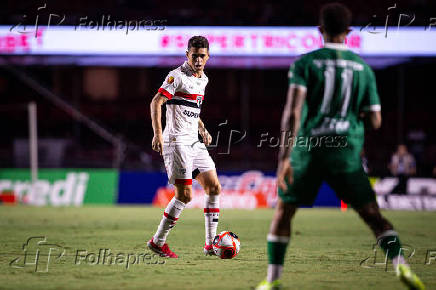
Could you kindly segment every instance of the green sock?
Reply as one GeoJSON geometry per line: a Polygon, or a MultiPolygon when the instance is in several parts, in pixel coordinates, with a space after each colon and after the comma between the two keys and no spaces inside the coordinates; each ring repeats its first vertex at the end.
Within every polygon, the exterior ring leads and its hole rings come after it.
{"type": "Polygon", "coordinates": [[[392,230],[388,230],[390,231],[386,231],[380,235],[377,239],[377,244],[381,247],[388,257],[388,258],[392,260],[394,258],[400,255],[401,257],[403,254],[401,248],[402,248],[400,240],[397,233],[392,230]]]}
{"type": "Polygon", "coordinates": [[[286,249],[289,242],[289,237],[285,236],[276,236],[269,234],[271,235],[268,235],[267,247],[268,257],[269,264],[279,265],[283,265],[284,263],[284,258],[286,253],[286,249]]]}

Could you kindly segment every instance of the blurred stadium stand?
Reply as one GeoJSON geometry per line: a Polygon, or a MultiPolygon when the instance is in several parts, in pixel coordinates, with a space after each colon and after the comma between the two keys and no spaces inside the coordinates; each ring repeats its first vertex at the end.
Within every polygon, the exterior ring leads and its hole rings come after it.
{"type": "MultiPolygon", "coordinates": [[[[61,15],[66,15],[65,22],[61,25],[73,25],[79,22],[79,18],[87,16],[91,19],[100,19],[102,14],[111,15],[115,18],[138,18],[167,19],[169,25],[233,26],[268,26],[272,25],[285,26],[307,26],[317,24],[319,9],[322,5],[330,1],[323,0],[301,1],[288,1],[284,0],[272,1],[263,0],[255,1],[244,0],[240,1],[222,0],[211,0],[207,1],[193,0],[182,1],[168,0],[164,2],[157,0],[142,1],[138,0],[109,0],[96,2],[82,0],[72,1],[19,1],[7,0],[2,2],[3,7],[0,13],[0,20],[2,24],[14,24],[22,20],[22,15],[26,14],[32,20],[32,13],[37,14],[37,8],[47,3],[47,11],[61,15]]],[[[436,2],[431,0],[408,0],[384,2],[373,0],[346,1],[346,4],[353,12],[353,25],[366,25],[370,21],[379,26],[384,25],[388,7],[396,5],[398,9],[390,11],[391,19],[397,19],[400,13],[416,15],[416,20],[410,25],[427,26],[429,17],[435,17],[436,2]],[[370,18],[374,15],[378,16],[374,19],[370,18]]]]}
{"type": "MultiPolygon", "coordinates": [[[[151,150],[152,129],[149,113],[149,102],[171,67],[103,67],[67,66],[23,66],[18,69],[30,76],[64,100],[127,143],[120,168],[150,170],[163,169],[160,157],[151,150]]],[[[262,133],[278,134],[282,108],[284,104],[287,87],[287,69],[232,69],[214,67],[205,69],[209,79],[202,116],[214,137],[220,129],[222,139],[228,138],[230,130],[248,131],[244,141],[232,146],[230,155],[219,154],[226,151],[226,140],[220,142],[220,146],[211,152],[219,170],[244,170],[254,168],[267,171],[275,171],[277,151],[273,148],[257,148],[262,133]],[[226,121],[228,125],[218,126],[226,121]]],[[[436,60],[432,58],[415,58],[406,63],[377,68],[376,73],[383,109],[384,126],[377,132],[368,132],[366,143],[366,154],[371,174],[379,176],[389,175],[387,167],[391,154],[399,142],[406,142],[417,159],[417,176],[430,176],[436,161],[436,115],[433,110],[435,94],[434,71],[436,60]]],[[[41,153],[40,167],[89,167],[94,168],[114,166],[114,146],[96,134],[19,80],[9,71],[0,67],[0,161],[0,167],[27,167],[26,160],[14,157],[21,141],[28,136],[26,103],[33,100],[38,103],[38,131],[40,140],[58,148],[58,152],[41,153]],[[55,153],[59,158],[49,158],[55,153]]],[[[316,25],[318,8],[326,1],[165,1],[165,6],[159,1],[113,0],[102,3],[81,0],[72,2],[47,2],[50,13],[66,14],[64,25],[76,25],[81,17],[97,18],[109,13],[112,17],[166,19],[168,25],[223,25],[260,26],[264,25],[295,26],[316,25]]],[[[377,15],[377,25],[384,25],[387,7],[375,0],[347,2],[353,12],[355,25],[367,25],[373,15],[377,15]]],[[[11,25],[22,21],[22,14],[28,14],[28,19],[34,19],[37,7],[42,5],[33,1],[13,1],[7,0],[0,14],[0,25],[11,25]]],[[[417,16],[414,25],[426,26],[431,16],[436,17],[436,1],[410,0],[398,2],[398,13],[414,12],[417,16]]]]}

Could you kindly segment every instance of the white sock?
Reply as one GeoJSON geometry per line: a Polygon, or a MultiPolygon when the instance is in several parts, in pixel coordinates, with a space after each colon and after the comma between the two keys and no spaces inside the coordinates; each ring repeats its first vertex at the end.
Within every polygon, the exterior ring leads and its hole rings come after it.
{"type": "Polygon", "coordinates": [[[275,264],[268,264],[267,275],[267,282],[272,282],[279,279],[282,273],[283,267],[283,265],[275,264]]]}
{"type": "Polygon", "coordinates": [[[156,244],[161,247],[165,243],[167,236],[169,232],[174,226],[180,215],[186,205],[182,202],[174,197],[168,204],[164,212],[162,219],[154,236],[153,241],[156,244]]]}
{"type": "Polygon", "coordinates": [[[205,195],[204,211],[205,223],[205,241],[206,245],[211,245],[216,234],[218,224],[219,216],[219,195],[205,195]]]}

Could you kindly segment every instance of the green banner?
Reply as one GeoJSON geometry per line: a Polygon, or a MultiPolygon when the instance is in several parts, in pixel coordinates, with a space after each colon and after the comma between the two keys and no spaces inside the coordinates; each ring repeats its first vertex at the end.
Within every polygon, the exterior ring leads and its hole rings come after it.
{"type": "Polygon", "coordinates": [[[46,205],[61,206],[80,206],[83,204],[115,204],[118,187],[118,171],[111,169],[40,169],[38,172],[38,180],[32,184],[29,169],[0,169],[0,194],[4,192],[14,193],[18,201],[23,203],[42,206],[46,205]]]}

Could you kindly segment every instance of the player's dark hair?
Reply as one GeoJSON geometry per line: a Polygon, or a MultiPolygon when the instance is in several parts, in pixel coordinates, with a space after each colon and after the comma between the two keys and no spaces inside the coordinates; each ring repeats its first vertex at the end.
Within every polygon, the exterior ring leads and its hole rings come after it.
{"type": "Polygon", "coordinates": [[[325,5],[321,8],[320,19],[320,24],[324,29],[327,34],[331,36],[336,36],[347,31],[348,28],[351,24],[352,14],[350,10],[344,5],[340,3],[330,3],[325,5]]]}
{"type": "Polygon", "coordinates": [[[190,38],[188,42],[188,51],[189,51],[191,47],[198,48],[207,48],[208,51],[209,49],[209,44],[208,39],[202,36],[194,36],[190,38]]]}

